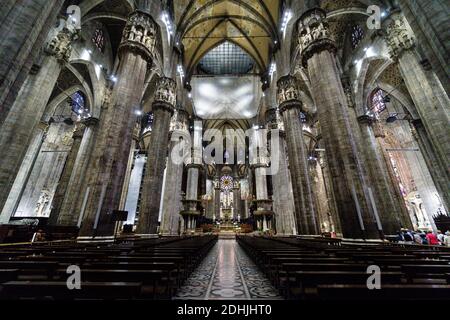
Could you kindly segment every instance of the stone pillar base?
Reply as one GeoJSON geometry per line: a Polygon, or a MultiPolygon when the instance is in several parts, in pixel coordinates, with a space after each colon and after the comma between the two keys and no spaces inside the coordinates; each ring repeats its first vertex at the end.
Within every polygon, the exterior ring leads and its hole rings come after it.
{"type": "Polygon", "coordinates": [[[187,210],[180,211],[180,215],[184,218],[184,224],[185,228],[183,234],[194,234],[197,226],[197,220],[200,215],[201,215],[200,211],[196,210],[195,210],[189,205],[195,204],[200,201],[194,200],[184,200],[183,203],[188,207],[187,210]]]}

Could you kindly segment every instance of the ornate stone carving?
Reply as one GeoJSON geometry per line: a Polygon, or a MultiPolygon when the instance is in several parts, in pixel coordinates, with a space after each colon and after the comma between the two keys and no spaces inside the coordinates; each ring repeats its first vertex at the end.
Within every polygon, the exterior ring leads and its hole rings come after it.
{"type": "Polygon", "coordinates": [[[279,78],[277,85],[277,102],[279,106],[280,112],[283,113],[286,108],[293,105],[297,106],[302,104],[300,100],[300,96],[299,91],[297,87],[296,78],[290,75],[279,78]]]}
{"type": "Polygon", "coordinates": [[[162,77],[158,80],[157,87],[154,98],[154,104],[162,104],[170,106],[173,112],[174,107],[176,104],[176,83],[173,79],[165,77],[162,77]]]}
{"type": "Polygon", "coordinates": [[[79,30],[75,28],[73,24],[66,22],[64,26],[61,30],[54,29],[45,49],[47,53],[54,56],[62,63],[66,63],[69,61],[72,51],[72,42],[78,38],[79,30]]]}
{"type": "Polygon", "coordinates": [[[221,186],[220,185],[220,180],[219,178],[215,178],[213,182],[214,186],[214,189],[220,190],[221,186]]]}
{"type": "Polygon", "coordinates": [[[44,132],[45,133],[47,133],[50,126],[50,124],[49,123],[44,121],[40,121],[38,125],[38,128],[44,132]]]}
{"type": "Polygon", "coordinates": [[[186,111],[178,108],[174,110],[174,114],[171,119],[170,126],[170,130],[171,132],[176,131],[186,133],[189,135],[188,125],[187,120],[188,115],[186,111]]]}
{"type": "Polygon", "coordinates": [[[250,164],[251,168],[255,169],[258,168],[268,168],[270,165],[270,157],[260,156],[258,157],[253,158],[255,159],[251,159],[250,164]]]}
{"type": "Polygon", "coordinates": [[[108,108],[112,101],[112,94],[113,92],[112,87],[106,87],[104,93],[101,108],[104,109],[108,109],[108,108]]]}
{"type": "Polygon", "coordinates": [[[67,146],[65,147],[70,147],[72,144],[73,136],[74,132],[70,132],[70,131],[64,134],[61,139],[62,145],[67,146]]]}
{"type": "Polygon", "coordinates": [[[302,64],[306,67],[308,59],[312,57],[317,52],[324,50],[329,50],[336,51],[336,46],[334,41],[331,36],[330,32],[329,25],[326,19],[326,12],[319,8],[315,8],[304,13],[300,18],[297,23],[298,38],[297,41],[298,51],[300,52],[302,60],[302,64]]]}
{"type": "Polygon", "coordinates": [[[352,88],[351,86],[349,77],[345,76],[341,78],[341,79],[343,87],[347,100],[348,106],[351,108],[355,108],[355,105],[353,97],[352,88]]]}
{"type": "Polygon", "coordinates": [[[46,189],[42,189],[41,193],[35,208],[35,215],[38,217],[48,216],[49,212],[51,208],[49,207],[51,196],[50,191],[46,189]]]}
{"type": "Polygon", "coordinates": [[[134,11],[128,18],[127,23],[123,32],[121,44],[119,50],[126,48],[133,50],[143,55],[143,56],[147,61],[151,61],[152,57],[154,54],[157,36],[158,28],[151,15],[141,11],[134,11]]]}
{"type": "Polygon", "coordinates": [[[376,138],[385,138],[386,134],[383,126],[380,120],[376,120],[373,124],[373,128],[374,134],[376,138]]]}
{"type": "Polygon", "coordinates": [[[381,121],[374,116],[368,115],[363,115],[358,117],[358,121],[362,124],[369,126],[371,126],[375,137],[378,138],[380,137],[383,138],[385,137],[385,132],[382,124],[381,121]]]}
{"type": "Polygon", "coordinates": [[[395,60],[400,56],[403,51],[408,50],[414,47],[415,43],[415,39],[412,31],[408,28],[407,23],[404,17],[400,14],[393,14],[387,22],[386,31],[386,40],[388,47],[390,57],[395,60]]]}
{"type": "Polygon", "coordinates": [[[137,142],[139,142],[140,135],[141,131],[141,124],[138,122],[136,122],[133,129],[133,140],[137,142]]]}
{"type": "Polygon", "coordinates": [[[85,123],[81,122],[77,123],[73,132],[72,138],[75,139],[80,139],[82,138],[86,127],[85,123]]]}
{"type": "Polygon", "coordinates": [[[285,128],[284,127],[284,123],[281,116],[279,109],[272,108],[274,109],[269,109],[266,120],[268,124],[269,129],[277,129],[281,131],[282,132],[284,132],[285,128]]]}

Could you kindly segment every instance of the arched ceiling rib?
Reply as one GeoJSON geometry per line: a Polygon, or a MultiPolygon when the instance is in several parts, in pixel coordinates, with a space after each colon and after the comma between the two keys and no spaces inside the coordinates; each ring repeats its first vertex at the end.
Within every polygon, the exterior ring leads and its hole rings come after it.
{"type": "Polygon", "coordinates": [[[268,67],[270,60],[271,49],[278,40],[277,22],[279,18],[280,0],[174,0],[174,16],[178,34],[184,48],[184,65],[190,74],[198,62],[207,52],[226,40],[233,42],[249,53],[258,65],[260,72],[264,72],[268,67]]]}

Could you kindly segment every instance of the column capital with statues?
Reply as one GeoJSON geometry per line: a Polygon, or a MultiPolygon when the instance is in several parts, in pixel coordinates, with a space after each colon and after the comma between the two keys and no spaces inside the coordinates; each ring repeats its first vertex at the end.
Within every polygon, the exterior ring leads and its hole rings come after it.
{"type": "Polygon", "coordinates": [[[326,13],[322,8],[314,8],[307,11],[297,20],[297,47],[300,54],[301,55],[302,65],[306,67],[308,60],[316,53],[326,50],[336,52],[337,48],[334,39],[332,38],[326,13]]]}
{"type": "Polygon", "coordinates": [[[159,27],[150,14],[139,10],[137,10],[129,15],[122,35],[122,39],[119,48],[119,53],[126,51],[132,51],[141,55],[146,61],[150,63],[155,55],[156,45],[159,27]]]}
{"type": "Polygon", "coordinates": [[[49,37],[47,43],[45,47],[45,51],[48,55],[53,56],[62,64],[68,63],[72,53],[72,47],[73,41],[79,38],[79,30],[72,24],[68,22],[64,22],[64,26],[61,28],[55,28],[50,32],[49,37]]]}
{"type": "Polygon", "coordinates": [[[176,90],[177,86],[175,80],[167,77],[162,77],[158,79],[157,84],[156,90],[154,96],[153,109],[163,109],[167,110],[173,115],[175,111],[176,101],[176,90]]]}
{"type": "Polygon", "coordinates": [[[391,14],[386,20],[384,24],[386,33],[385,37],[388,48],[389,54],[392,60],[397,60],[402,54],[404,52],[411,49],[415,47],[415,37],[412,30],[409,25],[402,13],[398,11],[391,14]]]}
{"type": "Polygon", "coordinates": [[[302,109],[303,105],[300,99],[300,92],[297,85],[297,79],[291,75],[287,75],[280,78],[277,82],[277,103],[279,108],[279,112],[282,114],[287,110],[291,108],[297,108],[302,109]]]}

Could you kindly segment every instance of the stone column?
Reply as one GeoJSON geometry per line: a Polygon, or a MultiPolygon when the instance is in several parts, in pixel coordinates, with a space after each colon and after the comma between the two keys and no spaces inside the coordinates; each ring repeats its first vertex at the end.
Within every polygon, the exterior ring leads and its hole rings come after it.
{"type": "Polygon", "coordinates": [[[96,146],[88,172],[89,180],[88,186],[89,190],[85,207],[84,217],[80,232],[80,237],[89,237],[93,236],[108,237],[113,236],[115,224],[112,218],[112,212],[119,209],[120,200],[132,141],[133,130],[136,122],[135,109],[140,105],[146,77],[147,69],[150,65],[158,30],[157,25],[149,14],[139,11],[132,12],[127,20],[119,50],[120,63],[117,74],[117,82],[112,90],[111,101],[102,114],[96,146]]]}
{"type": "MultiPolygon", "coordinates": [[[[180,138],[187,143],[190,139],[188,128],[188,113],[181,109],[177,109],[172,119],[171,128],[171,133],[168,157],[169,157],[166,174],[166,180],[163,203],[163,215],[161,221],[160,233],[163,235],[178,235],[179,233],[180,212],[182,209],[182,198],[181,194],[182,190],[182,181],[184,162],[179,162],[171,161],[171,157],[175,147],[180,144],[180,138]]],[[[180,154],[178,156],[182,157],[184,155],[180,154]]]]}
{"type": "Polygon", "coordinates": [[[288,166],[288,160],[286,152],[285,130],[282,118],[277,109],[270,109],[268,112],[267,121],[269,124],[269,129],[279,129],[279,151],[280,153],[278,157],[278,171],[272,176],[274,209],[276,220],[276,228],[277,234],[284,235],[295,235],[297,232],[295,217],[295,209],[291,178],[288,166]]]}
{"type": "Polygon", "coordinates": [[[158,231],[158,221],[164,172],[168,149],[168,140],[171,118],[174,112],[174,107],[176,103],[176,82],[172,79],[163,77],[159,79],[153,105],[154,119],[153,127],[149,145],[147,167],[143,183],[143,190],[139,220],[137,230],[137,234],[156,234],[158,231]]]}
{"type": "Polygon", "coordinates": [[[433,165],[430,169],[433,179],[442,198],[446,205],[447,210],[450,206],[450,189],[448,181],[450,181],[450,107],[450,100],[433,71],[426,71],[419,61],[418,55],[415,51],[415,38],[408,24],[403,16],[399,13],[395,12],[385,21],[387,34],[386,39],[389,49],[390,56],[394,61],[398,61],[400,71],[417,110],[423,125],[429,145],[429,155],[432,159],[426,161],[433,165]]]}
{"type": "Polygon", "coordinates": [[[449,80],[450,74],[448,66],[450,50],[450,38],[448,17],[450,8],[449,2],[445,0],[423,0],[419,1],[403,0],[399,0],[398,4],[405,16],[425,53],[426,56],[438,76],[448,95],[450,95],[450,82],[449,80]]]}
{"type": "Polygon", "coordinates": [[[238,217],[241,217],[240,207],[241,197],[241,193],[239,181],[239,177],[235,176],[234,178],[233,185],[233,219],[238,220],[238,217]]]}
{"type": "Polygon", "coordinates": [[[246,199],[242,199],[243,188],[242,187],[242,182],[240,181],[241,188],[240,195],[240,205],[239,209],[241,217],[241,221],[247,218],[246,199]]]}
{"type": "Polygon", "coordinates": [[[330,211],[334,227],[333,231],[337,233],[342,234],[342,230],[340,224],[341,223],[337,211],[335,198],[331,180],[329,166],[326,160],[326,156],[319,157],[319,162],[323,175],[323,182],[325,189],[327,197],[327,205],[330,211]]]}
{"type": "Polygon", "coordinates": [[[298,22],[298,44],[303,66],[307,68],[310,78],[312,95],[317,107],[318,114],[327,160],[329,165],[335,198],[344,237],[349,238],[377,238],[381,236],[379,230],[381,225],[369,208],[369,199],[366,194],[367,190],[364,181],[361,156],[356,143],[352,126],[357,120],[350,116],[347,99],[343,89],[336,61],[336,45],[331,38],[325,10],[316,8],[303,13],[298,22]]]}
{"type": "Polygon", "coordinates": [[[96,134],[99,121],[97,118],[88,118],[82,121],[85,126],[83,137],[68,184],[66,190],[63,202],[62,202],[60,210],[57,216],[58,218],[56,224],[66,226],[76,226],[79,222],[80,212],[86,191],[87,172],[90,158],[94,148],[96,134]]]}
{"type": "Polygon", "coordinates": [[[316,212],[312,195],[312,186],[308,168],[306,147],[303,135],[303,126],[300,120],[300,114],[302,107],[302,103],[300,100],[300,95],[297,87],[295,78],[289,75],[279,79],[277,84],[278,88],[277,96],[280,112],[282,116],[284,125],[289,159],[289,166],[292,179],[292,184],[294,196],[296,222],[296,226],[299,234],[306,235],[318,234],[318,230],[316,212]]]}
{"type": "MultiPolygon", "coordinates": [[[[6,118],[17,96],[41,50],[48,34],[55,22],[64,2],[57,0],[40,1],[30,0],[7,0],[2,2],[2,6],[0,14],[0,128],[6,118]]],[[[48,94],[50,94],[53,88],[50,88],[48,94]]]]}
{"type": "Polygon", "coordinates": [[[216,219],[220,219],[220,200],[221,192],[219,178],[216,178],[214,182],[214,211],[213,215],[215,218],[216,219]]]}
{"type": "Polygon", "coordinates": [[[127,168],[124,181],[121,198],[119,208],[120,210],[124,210],[129,190],[131,176],[133,165],[134,167],[134,161],[136,153],[136,149],[139,144],[140,135],[141,127],[140,129],[140,124],[137,122],[134,129],[133,133],[133,137],[128,159],[127,168]]]}
{"type": "Polygon", "coordinates": [[[265,173],[265,169],[269,166],[269,160],[263,157],[256,157],[255,162],[251,164],[251,167],[254,171],[256,191],[256,209],[254,212],[255,219],[257,223],[258,230],[262,231],[266,231],[273,230],[272,221],[273,223],[273,201],[269,198],[268,194],[267,181],[267,177],[265,173]]]}
{"type": "Polygon", "coordinates": [[[206,204],[207,202],[206,213],[206,217],[209,219],[213,219],[214,215],[214,184],[212,180],[211,180],[209,176],[207,176],[207,183],[206,181],[207,187],[207,196],[205,199],[206,204]]]}
{"type": "Polygon", "coordinates": [[[195,231],[197,220],[201,213],[199,210],[201,202],[199,199],[199,188],[200,176],[202,168],[202,145],[201,141],[202,135],[202,128],[195,125],[192,135],[192,151],[191,155],[187,160],[186,166],[187,174],[187,178],[186,197],[183,201],[184,209],[180,213],[184,220],[186,233],[194,233],[195,231]]]}
{"type": "Polygon", "coordinates": [[[35,163],[40,152],[42,146],[46,138],[49,127],[49,124],[44,122],[40,122],[34,132],[34,137],[27,150],[26,155],[23,160],[9,195],[0,216],[0,224],[7,224],[12,216],[14,216],[27,184],[35,163]]]}
{"type": "Polygon", "coordinates": [[[53,32],[48,42],[46,49],[46,53],[40,69],[36,74],[28,77],[17,98],[0,128],[0,150],[2,150],[2,157],[0,157],[0,208],[3,208],[11,189],[19,169],[33,136],[34,129],[38,126],[43,114],[63,65],[68,62],[71,52],[71,44],[77,35],[77,31],[70,27],[66,27],[58,33],[53,32]]]}
{"type": "Polygon", "coordinates": [[[408,221],[403,219],[406,212],[406,207],[404,203],[400,202],[396,195],[396,191],[390,179],[388,169],[383,158],[383,154],[378,142],[376,140],[376,136],[380,137],[384,135],[382,131],[381,124],[374,118],[367,115],[358,117],[365,149],[365,164],[370,176],[373,194],[378,212],[383,228],[384,233],[391,235],[395,234],[402,228],[412,228],[411,222],[404,224],[408,221]],[[376,135],[373,129],[374,126],[376,130],[376,135]]]}
{"type": "Polygon", "coordinates": [[[321,168],[317,160],[311,160],[310,168],[311,176],[311,180],[313,187],[313,194],[315,202],[317,215],[318,219],[319,233],[328,232],[334,231],[333,223],[329,207],[328,207],[326,190],[325,190],[323,182],[323,177],[321,168]]]}
{"type": "Polygon", "coordinates": [[[448,213],[450,211],[448,205],[450,202],[450,192],[447,190],[450,188],[449,181],[445,175],[440,174],[439,165],[439,161],[437,158],[430,140],[423,123],[421,119],[416,119],[411,122],[411,129],[413,136],[417,142],[433,181],[438,192],[441,197],[444,207],[448,213]]]}
{"type": "MultiPolygon", "coordinates": [[[[49,218],[48,223],[50,225],[56,225],[58,220],[59,215],[66,193],[75,164],[81,144],[83,136],[85,129],[85,125],[82,123],[78,123],[74,131],[73,136],[73,141],[72,146],[68,155],[67,156],[63,171],[59,180],[53,199],[51,206],[52,207],[49,218]]],[[[78,192],[76,196],[81,196],[78,192]]]]}
{"type": "Polygon", "coordinates": [[[198,209],[201,202],[198,198],[198,193],[199,173],[202,167],[202,165],[198,163],[192,158],[186,166],[187,174],[187,180],[186,197],[183,201],[184,209],[180,213],[184,219],[185,225],[185,233],[194,233],[195,231],[197,218],[199,217],[201,213],[198,209]]]}

